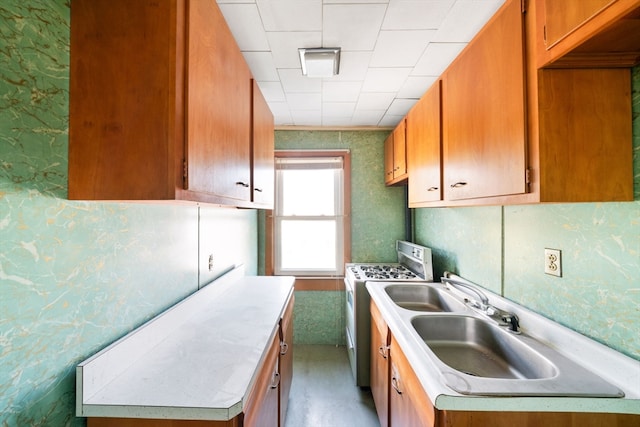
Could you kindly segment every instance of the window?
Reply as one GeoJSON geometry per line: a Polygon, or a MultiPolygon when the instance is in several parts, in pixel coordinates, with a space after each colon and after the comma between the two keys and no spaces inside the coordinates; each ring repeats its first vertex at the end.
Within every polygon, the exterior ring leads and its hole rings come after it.
{"type": "Polygon", "coordinates": [[[349,254],[350,230],[348,223],[349,192],[344,190],[349,186],[349,151],[314,151],[276,152],[276,186],[275,209],[273,217],[273,253],[274,271],[276,275],[316,276],[339,276],[344,274],[344,264],[349,254]]]}

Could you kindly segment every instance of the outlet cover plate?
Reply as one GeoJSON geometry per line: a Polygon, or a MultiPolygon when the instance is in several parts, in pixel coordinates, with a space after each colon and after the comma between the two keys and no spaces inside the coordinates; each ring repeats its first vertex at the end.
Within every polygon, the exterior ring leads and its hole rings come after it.
{"type": "Polygon", "coordinates": [[[559,277],[563,277],[562,276],[561,250],[545,248],[544,257],[545,260],[544,265],[544,272],[547,274],[559,277]]]}

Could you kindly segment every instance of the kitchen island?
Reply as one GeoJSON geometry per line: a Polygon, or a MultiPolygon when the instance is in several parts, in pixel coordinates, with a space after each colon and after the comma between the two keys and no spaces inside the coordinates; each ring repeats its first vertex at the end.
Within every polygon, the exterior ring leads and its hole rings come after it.
{"type": "Polygon", "coordinates": [[[269,384],[265,389],[278,389],[280,375],[272,360],[279,359],[288,344],[283,347],[282,316],[291,316],[294,277],[253,277],[232,271],[187,298],[77,366],[76,415],[84,417],[171,420],[210,420],[223,422],[233,420],[229,425],[242,425],[248,407],[260,410],[260,405],[253,402],[266,374],[276,379],[275,385],[269,384]]]}

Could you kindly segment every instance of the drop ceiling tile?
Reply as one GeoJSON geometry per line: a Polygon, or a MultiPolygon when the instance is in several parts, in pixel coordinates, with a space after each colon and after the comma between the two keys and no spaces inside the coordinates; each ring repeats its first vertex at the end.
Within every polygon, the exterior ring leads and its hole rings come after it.
{"type": "Polygon", "coordinates": [[[454,4],[455,0],[435,0],[431,1],[417,0],[396,0],[389,3],[382,27],[383,30],[433,29],[437,29],[441,24],[448,12],[454,4]]]}
{"type": "Polygon", "coordinates": [[[381,110],[386,111],[395,97],[395,92],[381,93],[371,93],[361,93],[357,103],[356,110],[381,110]]]}
{"type": "Polygon", "coordinates": [[[282,125],[293,124],[293,119],[292,119],[288,104],[285,102],[270,102],[269,105],[271,111],[274,116],[274,121],[276,125],[282,125]]]}
{"type": "Polygon", "coordinates": [[[276,82],[264,82],[258,81],[258,85],[265,98],[267,102],[285,102],[286,98],[280,81],[276,82]]]}
{"type": "Polygon", "coordinates": [[[322,31],[322,0],[307,0],[303,1],[295,0],[257,0],[257,4],[261,15],[263,24],[266,31],[322,31]]]}
{"type": "Polygon", "coordinates": [[[242,53],[254,77],[258,81],[279,81],[279,76],[274,63],[273,58],[270,52],[257,52],[250,51],[242,53]]]}
{"type": "Polygon", "coordinates": [[[294,124],[298,126],[322,126],[322,118],[320,110],[307,110],[309,111],[292,110],[291,114],[294,124]]]}
{"type": "Polygon", "coordinates": [[[340,59],[339,74],[328,80],[335,81],[358,81],[362,82],[365,78],[372,53],[362,51],[354,52],[342,51],[340,55],[340,59]]]}
{"type": "Polygon", "coordinates": [[[269,51],[269,45],[256,4],[219,4],[221,11],[241,51],[247,50],[252,51],[269,51]]]}
{"type": "Polygon", "coordinates": [[[420,98],[429,88],[437,79],[439,77],[433,76],[409,76],[397,94],[397,98],[420,98]]]}
{"type": "Polygon", "coordinates": [[[322,90],[322,79],[316,78],[310,78],[302,74],[301,69],[279,69],[278,71],[285,93],[298,93],[302,92],[307,93],[320,93],[322,90]]]}
{"type": "Polygon", "coordinates": [[[424,53],[414,68],[411,74],[413,75],[430,76],[440,76],[442,73],[464,48],[467,44],[463,43],[430,43],[427,47],[424,53]]]}
{"type": "Polygon", "coordinates": [[[321,32],[268,32],[267,36],[272,52],[274,62],[277,68],[301,68],[300,59],[298,51],[299,48],[309,48],[320,47],[322,39],[321,32]]]}
{"type": "Polygon", "coordinates": [[[372,67],[414,67],[435,33],[435,30],[397,30],[395,31],[381,31],[377,40],[369,66],[372,67]]]}
{"type": "Polygon", "coordinates": [[[287,101],[289,104],[292,113],[293,115],[294,111],[301,110],[307,111],[314,110],[321,111],[321,93],[287,93],[286,95],[287,101]]]}
{"type": "Polygon", "coordinates": [[[358,110],[356,109],[353,115],[351,124],[355,126],[376,126],[382,118],[386,112],[386,110],[358,110]]]}
{"type": "Polygon", "coordinates": [[[340,103],[342,102],[323,102],[322,109],[323,117],[347,117],[350,119],[355,109],[356,103],[354,102],[340,103]]]}
{"type": "Polygon", "coordinates": [[[323,126],[334,127],[342,127],[351,126],[352,122],[352,120],[351,116],[345,117],[329,117],[323,116],[322,120],[322,124],[323,126]]]}
{"type": "Polygon", "coordinates": [[[370,68],[368,71],[363,84],[362,91],[365,92],[397,92],[403,85],[412,69],[410,68],[370,68]]]}
{"type": "Polygon", "coordinates": [[[324,80],[322,87],[323,102],[357,102],[361,86],[361,82],[338,82],[328,81],[324,80]]]}
{"type": "Polygon", "coordinates": [[[391,104],[387,112],[388,115],[392,115],[405,116],[417,101],[419,99],[403,99],[395,98],[391,104]]]}
{"type": "Polygon", "coordinates": [[[374,48],[377,36],[385,14],[386,8],[386,4],[343,4],[333,5],[329,4],[323,6],[323,38],[322,42],[324,47],[340,47],[344,50],[371,50],[374,48]]]}
{"type": "Polygon", "coordinates": [[[458,0],[451,9],[434,37],[433,41],[450,43],[455,42],[469,42],[504,2],[504,0],[488,0],[484,1],[470,0],[458,0]]]}
{"type": "Polygon", "coordinates": [[[381,126],[388,127],[386,126],[394,127],[405,117],[401,115],[392,115],[386,114],[381,120],[378,125],[381,126]]]}
{"type": "Polygon", "coordinates": [[[325,4],[347,4],[366,3],[387,3],[390,1],[388,0],[323,0],[324,5],[325,4]]]}

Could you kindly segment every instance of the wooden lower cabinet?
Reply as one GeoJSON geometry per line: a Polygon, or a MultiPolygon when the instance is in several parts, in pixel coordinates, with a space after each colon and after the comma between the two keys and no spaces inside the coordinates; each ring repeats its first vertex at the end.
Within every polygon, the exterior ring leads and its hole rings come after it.
{"type": "Polygon", "coordinates": [[[292,295],[290,300],[280,322],[280,352],[279,359],[280,385],[279,416],[279,426],[283,427],[287,410],[293,375],[293,318],[294,296],[292,295]]]}
{"type": "Polygon", "coordinates": [[[401,348],[386,323],[374,301],[371,301],[372,336],[371,351],[371,389],[380,421],[381,427],[538,427],[640,427],[640,415],[607,413],[536,412],[476,411],[462,411],[440,410],[435,408],[401,348]],[[380,357],[380,348],[386,348],[385,357],[380,357]]]}
{"type": "Polygon", "coordinates": [[[389,382],[390,378],[389,371],[390,366],[389,361],[389,343],[390,335],[387,324],[382,317],[375,303],[371,300],[371,332],[370,353],[371,357],[370,382],[370,386],[381,427],[389,427],[389,382]]]}
{"type": "Polygon", "coordinates": [[[284,421],[287,409],[293,374],[293,317],[294,295],[292,294],[287,304],[279,323],[277,332],[270,343],[259,373],[247,400],[243,413],[230,420],[225,421],[124,418],[87,418],[87,427],[273,427],[284,426],[284,421]]]}
{"type": "Polygon", "coordinates": [[[436,421],[436,412],[427,395],[420,383],[410,364],[392,334],[390,346],[390,377],[389,422],[390,427],[432,427],[437,426],[436,421]]]}
{"type": "Polygon", "coordinates": [[[253,388],[244,411],[244,418],[243,427],[273,427],[278,425],[279,421],[279,391],[280,379],[279,364],[280,341],[279,334],[274,337],[269,349],[268,355],[263,368],[253,388]]]}

